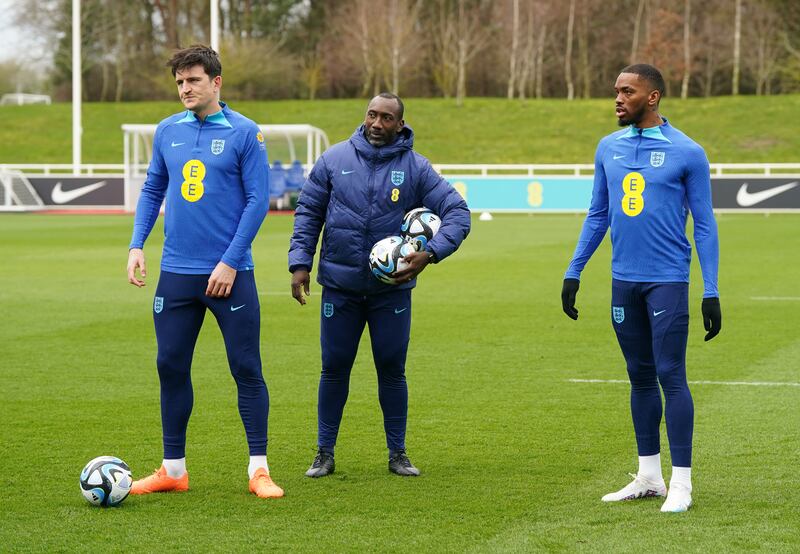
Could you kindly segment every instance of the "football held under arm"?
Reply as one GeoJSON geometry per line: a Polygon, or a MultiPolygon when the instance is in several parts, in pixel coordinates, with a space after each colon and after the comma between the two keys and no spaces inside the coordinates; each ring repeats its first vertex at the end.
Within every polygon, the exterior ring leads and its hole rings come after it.
{"type": "Polygon", "coordinates": [[[464,199],[450,184],[434,170],[425,159],[425,165],[422,169],[420,182],[422,204],[440,217],[441,225],[438,232],[427,245],[426,250],[433,253],[437,262],[442,260],[454,252],[460,245],[469,233],[471,227],[470,212],[464,199]]]}

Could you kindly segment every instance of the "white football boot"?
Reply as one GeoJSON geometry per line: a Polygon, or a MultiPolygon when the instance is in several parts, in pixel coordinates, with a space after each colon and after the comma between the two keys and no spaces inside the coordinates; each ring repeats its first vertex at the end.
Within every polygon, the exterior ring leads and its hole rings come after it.
{"type": "Polygon", "coordinates": [[[601,498],[603,502],[611,502],[633,500],[642,498],[657,497],[662,497],[667,495],[667,489],[664,480],[653,481],[639,475],[629,474],[634,480],[619,491],[607,494],[601,498]]]}
{"type": "Polygon", "coordinates": [[[669,492],[666,500],[661,508],[661,512],[670,512],[675,513],[686,512],[692,504],[691,489],[682,484],[672,484],[669,489],[669,492]]]}

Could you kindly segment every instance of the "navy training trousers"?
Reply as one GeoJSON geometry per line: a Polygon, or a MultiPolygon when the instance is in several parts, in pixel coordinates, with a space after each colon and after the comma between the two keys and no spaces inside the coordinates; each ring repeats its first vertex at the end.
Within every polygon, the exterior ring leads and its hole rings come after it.
{"type": "Polygon", "coordinates": [[[224,339],[230,369],[238,388],[238,409],[245,428],[250,455],[266,455],[269,396],[262,374],[260,351],[260,306],[253,271],[238,271],[229,298],[213,298],[205,295],[209,275],[178,274],[162,271],[156,290],[154,304],[154,321],[158,346],[157,363],[161,392],[161,411],[164,453],[164,459],[185,458],[186,431],[193,404],[193,392],[190,371],[195,344],[208,308],[215,317],[224,339]]]}
{"type": "Polygon", "coordinates": [[[322,368],[318,396],[318,447],[332,449],[335,445],[344,408],[348,396],[350,375],[364,327],[368,324],[378,382],[378,396],[383,415],[387,446],[391,450],[404,450],[408,407],[408,392],[405,374],[405,365],[411,327],[411,289],[397,290],[375,295],[365,296],[325,287],[322,293],[321,334],[322,368]]]}
{"type": "Polygon", "coordinates": [[[664,392],[666,425],[673,467],[691,467],[694,408],[686,377],[686,349],[688,334],[688,283],[639,283],[614,280],[612,284],[612,323],[626,363],[631,387],[630,403],[639,456],[653,455],[660,452],[659,428],[662,416],[662,403],[659,383],[664,392]]]}

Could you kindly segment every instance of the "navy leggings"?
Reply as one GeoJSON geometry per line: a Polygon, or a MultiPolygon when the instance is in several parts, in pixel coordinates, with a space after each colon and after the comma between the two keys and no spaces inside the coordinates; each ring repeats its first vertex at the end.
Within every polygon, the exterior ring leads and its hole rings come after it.
{"type": "Polygon", "coordinates": [[[193,404],[193,392],[190,372],[194,348],[207,308],[215,316],[224,339],[230,370],[237,384],[239,412],[245,428],[250,455],[265,455],[267,443],[267,423],[269,404],[268,392],[263,378],[259,344],[260,338],[260,307],[253,271],[238,271],[230,296],[226,298],[214,298],[205,296],[209,275],[176,274],[162,271],[155,295],[154,306],[154,320],[158,347],[157,364],[161,389],[161,412],[165,460],[185,457],[186,431],[193,404]]]}
{"type": "Polygon", "coordinates": [[[612,285],[612,323],[625,359],[631,386],[631,409],[639,456],[653,455],[660,452],[659,430],[662,414],[662,405],[659,383],[664,394],[667,432],[673,467],[691,467],[694,408],[687,382],[685,361],[688,332],[688,283],[633,283],[614,279],[612,285]]]}
{"type": "Polygon", "coordinates": [[[410,334],[411,316],[411,289],[396,290],[376,295],[364,296],[324,287],[322,295],[321,332],[322,366],[318,398],[318,446],[332,449],[336,442],[344,407],[348,396],[350,374],[365,325],[369,326],[373,357],[378,377],[378,396],[383,415],[387,446],[391,450],[405,450],[408,394],[405,372],[405,364],[410,334]]]}

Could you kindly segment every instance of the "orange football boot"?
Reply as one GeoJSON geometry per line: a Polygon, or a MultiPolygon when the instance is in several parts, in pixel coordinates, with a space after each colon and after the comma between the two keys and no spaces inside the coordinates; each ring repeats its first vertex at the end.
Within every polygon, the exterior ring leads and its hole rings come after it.
{"type": "Polygon", "coordinates": [[[249,490],[261,498],[279,498],[284,496],[284,490],[275,484],[268,473],[263,467],[256,470],[253,478],[249,482],[249,490]]]}
{"type": "Polygon", "coordinates": [[[168,475],[165,468],[162,465],[158,470],[148,477],[134,481],[130,493],[132,495],[136,495],[147,494],[157,492],[184,491],[188,491],[188,471],[184,475],[178,478],[173,478],[168,475]]]}

